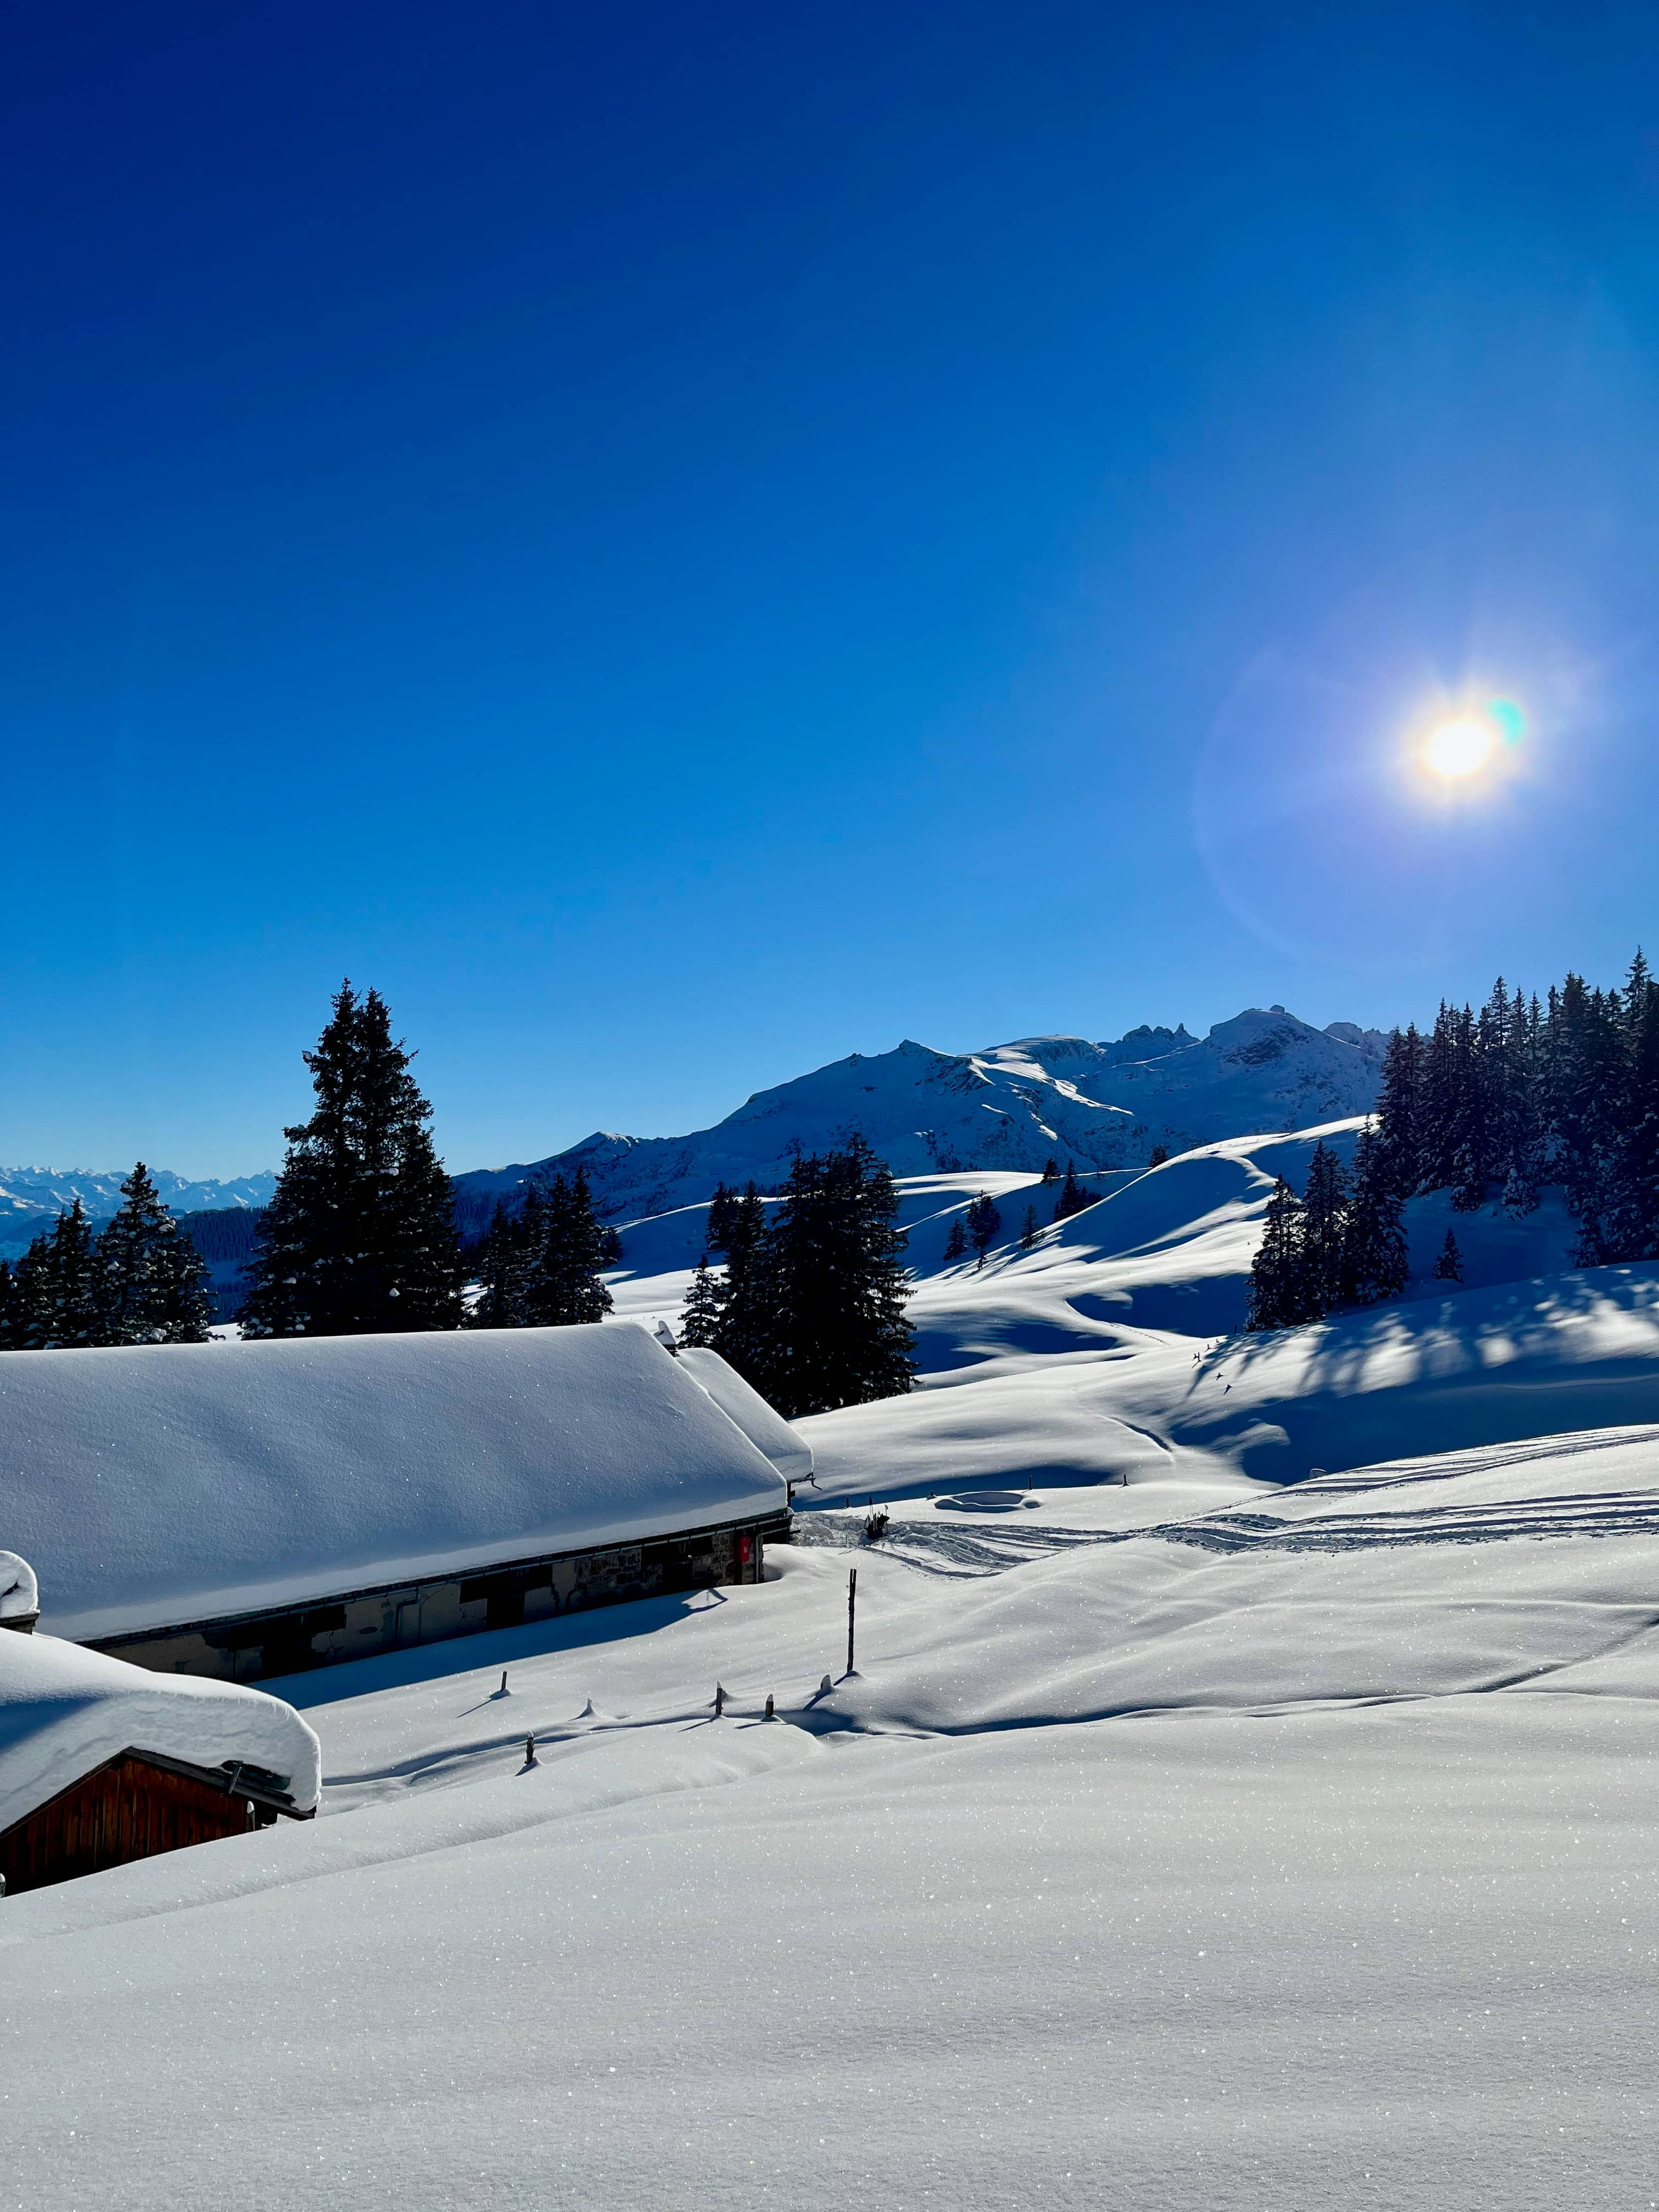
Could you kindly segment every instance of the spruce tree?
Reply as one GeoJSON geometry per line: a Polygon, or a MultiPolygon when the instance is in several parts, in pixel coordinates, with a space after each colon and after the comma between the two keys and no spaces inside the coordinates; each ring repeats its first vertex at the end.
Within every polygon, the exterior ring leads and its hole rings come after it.
{"type": "Polygon", "coordinates": [[[1297,1324],[1305,1317],[1301,1285],[1301,1203],[1282,1176],[1277,1179],[1265,1210],[1262,1237],[1250,1268],[1245,1329],[1257,1334],[1297,1324]]]}
{"type": "Polygon", "coordinates": [[[1320,1140],[1316,1146],[1306,1180],[1299,1230],[1299,1302],[1302,1319],[1322,1318],[1341,1302],[1344,1286],[1344,1247],[1347,1227],[1346,1193],[1340,1161],[1320,1140]]]}
{"type": "Polygon", "coordinates": [[[46,1257],[39,1307],[40,1341],[48,1349],[100,1346],[111,1342],[103,1308],[101,1268],[81,1199],[77,1197],[70,1211],[60,1213],[46,1243],[46,1257]]]}
{"type": "Polygon", "coordinates": [[[24,1341],[24,1319],[22,1288],[9,1262],[0,1258],[0,1351],[22,1348],[24,1341]]]}
{"type": "Polygon", "coordinates": [[[479,1290],[466,1313],[467,1326],[483,1328],[498,1328],[519,1326],[522,1306],[520,1282],[520,1266],[517,1224],[508,1214],[504,1201],[498,1197],[489,1229],[478,1250],[475,1265],[479,1290]]]}
{"type": "Polygon", "coordinates": [[[410,1073],[410,1052],[392,1036],[386,1005],[373,989],[360,998],[349,981],[343,985],[315,1050],[305,1054],[317,1103],[309,1121],[285,1130],[289,1149],[249,1271],[253,1285],[242,1316],[246,1334],[263,1336],[332,1335],[383,1331],[408,1332],[453,1328],[461,1322],[460,1265],[451,1185],[431,1146],[429,1107],[410,1073]]]}
{"type": "Polygon", "coordinates": [[[530,1304],[539,1325],[569,1326],[598,1323],[612,1307],[612,1295],[599,1277],[603,1261],[603,1233],[594,1214],[586,1171],[579,1164],[570,1182],[556,1174],[547,1194],[545,1237],[530,1304]]]}
{"type": "MultiPolygon", "coordinates": [[[[738,1267],[717,1332],[716,1346],[787,1417],[902,1394],[910,1388],[912,1334],[904,1311],[909,1280],[900,1261],[905,1240],[896,1225],[898,1202],[892,1176],[861,1137],[854,1135],[843,1151],[796,1158],[774,1219],[753,1231],[740,1220],[727,1266],[738,1267]]],[[[760,1212],[751,1186],[743,1206],[760,1212]]]]}
{"type": "Polygon", "coordinates": [[[1376,1114],[1376,1133],[1379,1164],[1389,1188],[1401,1199],[1413,1195],[1422,1184],[1421,1110],[1423,1087],[1423,1045],[1415,1025],[1392,1031],[1385,1049],[1376,1114]]]}
{"type": "Polygon", "coordinates": [[[715,1349],[750,1381],[772,1368],[771,1317],[768,1305],[767,1261],[768,1242],[765,1204],[751,1179],[732,1214],[726,1252],[726,1273],[721,1316],[715,1349]]]}
{"type": "Polygon", "coordinates": [[[1462,1282],[1462,1270],[1461,1255],[1452,1230],[1449,1227],[1443,1248],[1433,1266],[1432,1275],[1435,1279],[1453,1282],[1462,1282]]]}
{"type": "Polygon", "coordinates": [[[723,1181],[718,1183],[709,1204],[706,1233],[710,1249],[723,1253],[727,1250],[738,1222],[738,1198],[723,1181]]]}
{"type": "Polygon", "coordinates": [[[720,1285],[709,1269],[706,1253],[697,1263],[683,1310],[678,1339],[682,1346],[705,1347],[716,1346],[723,1303],[720,1285]]]}
{"type": "Polygon", "coordinates": [[[143,1163],[139,1162],[121,1186],[122,1205],[96,1241],[107,1342],[125,1345],[207,1341],[212,1304],[210,1279],[192,1242],[179,1229],[156,1192],[143,1163]]]}
{"type": "Polygon", "coordinates": [[[962,1215],[958,1213],[953,1217],[951,1230],[944,1248],[943,1257],[947,1261],[955,1261],[966,1256],[969,1248],[962,1215]]]}
{"type": "Polygon", "coordinates": [[[1038,1240],[1039,1230],[1035,1206],[1028,1204],[1019,1239],[1022,1249],[1030,1250],[1038,1240]]]}
{"type": "Polygon", "coordinates": [[[1366,1306],[1400,1296],[1408,1282],[1407,1250],[1401,1221],[1402,1200],[1395,1187],[1382,1139],[1369,1122],[1361,1131],[1356,1149],[1352,1188],[1343,1246],[1341,1296],[1344,1303],[1366,1306]]]}
{"type": "Polygon", "coordinates": [[[987,1253],[1000,1232],[1002,1224],[1000,1211],[988,1194],[981,1192],[967,1208],[965,1218],[968,1239],[976,1255],[976,1271],[982,1268],[987,1253]]]}
{"type": "Polygon", "coordinates": [[[1042,1184],[1049,1184],[1060,1179],[1060,1171],[1056,1158],[1050,1154],[1045,1162],[1040,1179],[1042,1184]]]}
{"type": "Polygon", "coordinates": [[[1073,1164],[1068,1160],[1061,1190],[1056,1201],[1053,1218],[1057,1223],[1085,1209],[1091,1201],[1084,1193],[1076,1176],[1073,1164]]]}
{"type": "Polygon", "coordinates": [[[1170,1156],[1167,1147],[1161,1143],[1154,1145],[1150,1156],[1148,1164],[1150,1169],[1155,1169],[1168,1163],[1170,1156]]]}

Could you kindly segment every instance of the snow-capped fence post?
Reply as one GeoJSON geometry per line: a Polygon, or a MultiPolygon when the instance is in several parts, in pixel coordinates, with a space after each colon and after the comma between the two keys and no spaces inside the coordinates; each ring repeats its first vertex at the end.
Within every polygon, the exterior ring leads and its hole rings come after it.
{"type": "Polygon", "coordinates": [[[854,1672],[854,1637],[857,1570],[854,1568],[849,1572],[848,1594],[848,1627],[847,1667],[846,1672],[849,1676],[854,1672]]]}
{"type": "Polygon", "coordinates": [[[714,1716],[717,1719],[722,1716],[726,1693],[722,1685],[717,1681],[714,1700],[714,1716]]]}
{"type": "Polygon", "coordinates": [[[775,1698],[773,1693],[769,1693],[765,1701],[764,1717],[768,1722],[775,1718],[775,1698]]]}
{"type": "Polygon", "coordinates": [[[537,1763],[535,1747],[535,1738],[533,1733],[527,1735],[526,1741],[526,1766],[534,1766],[537,1763]]]}

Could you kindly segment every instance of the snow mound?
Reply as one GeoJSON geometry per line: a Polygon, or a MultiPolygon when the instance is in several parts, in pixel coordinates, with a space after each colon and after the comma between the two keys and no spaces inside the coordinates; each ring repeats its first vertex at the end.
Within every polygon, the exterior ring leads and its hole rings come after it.
{"type": "Polygon", "coordinates": [[[321,1753],[317,1736],[297,1712],[279,1699],[250,1687],[154,1674],[47,1635],[0,1634],[0,1831],[5,1830],[107,1759],[128,1750],[161,1753],[210,1770],[236,1761],[283,1778],[280,1786],[302,1812],[316,1807],[320,1790],[321,1753]]]}

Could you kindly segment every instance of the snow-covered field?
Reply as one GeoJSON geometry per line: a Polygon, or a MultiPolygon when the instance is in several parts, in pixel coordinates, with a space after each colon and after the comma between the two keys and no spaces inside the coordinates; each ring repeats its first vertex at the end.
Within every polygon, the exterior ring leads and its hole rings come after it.
{"type": "MultiPolygon", "coordinates": [[[[276,1682],[322,1741],[325,1815],[0,1904],[0,2207],[286,2205],[305,2197],[404,2206],[1148,2207],[1650,2206],[1659,1944],[1659,1267],[1571,1272],[1563,1212],[1457,1217],[1465,1285],[1426,1279],[1449,1218],[1436,1200],[1413,1206],[1413,1295],[1397,1304],[1266,1340],[1235,1335],[1258,1214],[1277,1171],[1300,1181],[1315,1131],[1220,1142],[1154,1170],[1100,1176],[1104,1202],[1017,1249],[1030,1176],[943,1173],[904,1183],[923,1376],[911,1397],[811,1419],[818,1499],[763,1586],[649,1601],[276,1682]],[[951,1218],[981,1188],[998,1197],[1006,1239],[983,1271],[942,1261],[951,1218]],[[848,1569],[859,1571],[857,1674],[845,1679],[848,1569]],[[866,1496],[890,1500],[886,1536],[864,1542],[866,1496]]],[[[701,1206],[625,1230],[617,1316],[673,1316],[702,1244],[701,1206]]]]}
{"type": "MultiPolygon", "coordinates": [[[[860,1549],[859,1675],[842,1682],[847,1548],[830,1540],[782,1555],[770,1583],[477,1639],[284,1684],[324,1742],[326,1815],[0,1905],[0,2203],[260,2207],[310,2198],[434,2205],[1297,2206],[1644,2205],[1651,2200],[1651,2045],[1659,1912],[1653,1778],[1659,1747],[1659,1436],[1646,1429],[1394,1468],[1246,1501],[1174,1482],[900,1510],[889,1549],[860,1549]]],[[[821,1515],[816,1535],[849,1536],[854,1516],[821,1515]]]]}

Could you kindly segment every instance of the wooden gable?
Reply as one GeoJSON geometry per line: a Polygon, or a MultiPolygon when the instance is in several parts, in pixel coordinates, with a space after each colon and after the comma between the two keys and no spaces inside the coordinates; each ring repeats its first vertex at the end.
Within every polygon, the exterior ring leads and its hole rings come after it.
{"type": "Polygon", "coordinates": [[[191,1772],[173,1760],[165,1765],[130,1749],[94,1769],[0,1835],[0,1875],[9,1894],[85,1875],[155,1854],[247,1832],[255,1823],[255,1805],[245,1796],[227,1794],[226,1780],[191,1772]]]}

